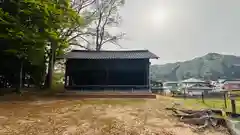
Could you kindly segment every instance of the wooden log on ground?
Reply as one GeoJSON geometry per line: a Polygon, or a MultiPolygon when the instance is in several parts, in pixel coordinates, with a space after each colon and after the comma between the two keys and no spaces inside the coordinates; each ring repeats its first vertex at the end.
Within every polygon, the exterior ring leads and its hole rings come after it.
{"type": "Polygon", "coordinates": [[[188,118],[184,117],[186,118],[182,117],[180,120],[180,121],[185,123],[188,124],[192,125],[196,125],[201,126],[198,128],[204,128],[208,126],[216,127],[216,126],[220,124],[219,120],[220,121],[224,120],[220,118],[215,118],[211,116],[206,115],[204,116],[203,116],[199,118],[188,118]]]}
{"type": "Polygon", "coordinates": [[[175,116],[189,118],[199,118],[203,116],[211,115],[214,114],[210,111],[212,110],[207,110],[195,111],[192,113],[187,112],[189,111],[177,110],[176,108],[175,112],[174,110],[175,116]]]}
{"type": "Polygon", "coordinates": [[[231,134],[232,135],[240,135],[240,131],[237,127],[236,129],[236,125],[237,123],[229,119],[227,119],[226,122],[227,127],[229,131],[231,134]]]}
{"type": "Polygon", "coordinates": [[[209,109],[197,110],[189,110],[177,109],[180,111],[184,113],[192,114],[197,113],[206,113],[210,114],[213,112],[209,109]]]}
{"type": "Polygon", "coordinates": [[[199,126],[198,129],[203,129],[210,126],[214,127],[218,125],[226,126],[225,122],[224,118],[214,117],[213,115],[215,114],[210,110],[201,110],[197,111],[193,110],[184,110],[172,109],[173,113],[173,115],[180,118],[179,121],[191,125],[195,125],[199,126]]]}
{"type": "Polygon", "coordinates": [[[184,123],[192,125],[196,125],[201,126],[199,125],[204,126],[208,126],[208,121],[209,123],[208,119],[210,119],[206,116],[202,116],[204,117],[196,118],[185,118],[183,116],[180,120],[180,122],[184,122],[184,123]]]}

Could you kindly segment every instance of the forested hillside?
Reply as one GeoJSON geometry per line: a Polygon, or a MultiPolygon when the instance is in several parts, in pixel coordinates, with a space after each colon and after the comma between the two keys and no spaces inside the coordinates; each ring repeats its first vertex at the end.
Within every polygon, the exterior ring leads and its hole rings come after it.
{"type": "Polygon", "coordinates": [[[151,68],[151,78],[154,80],[180,80],[192,77],[198,78],[211,79],[215,80],[219,78],[240,78],[240,57],[231,55],[223,55],[215,53],[209,53],[207,55],[190,60],[182,62],[173,63],[162,65],[152,65],[151,68]]]}

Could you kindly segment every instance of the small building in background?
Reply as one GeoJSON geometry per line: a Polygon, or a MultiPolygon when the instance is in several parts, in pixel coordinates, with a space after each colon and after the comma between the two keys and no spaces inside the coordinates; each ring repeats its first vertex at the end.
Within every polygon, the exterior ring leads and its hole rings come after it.
{"type": "Polygon", "coordinates": [[[193,96],[196,95],[202,95],[202,93],[208,93],[212,91],[214,89],[210,87],[206,84],[195,84],[190,86],[185,88],[185,92],[189,95],[193,96]]]}
{"type": "Polygon", "coordinates": [[[163,83],[163,88],[164,92],[169,93],[175,91],[179,90],[178,89],[179,83],[176,81],[168,81],[163,83]]]}
{"type": "Polygon", "coordinates": [[[198,79],[194,78],[191,78],[181,81],[181,85],[184,87],[186,87],[197,84],[206,84],[206,81],[205,81],[198,79]]]}
{"type": "Polygon", "coordinates": [[[236,90],[240,90],[240,80],[238,79],[235,79],[231,80],[226,80],[221,83],[223,83],[222,86],[222,90],[228,90],[226,91],[236,90]]]}
{"type": "Polygon", "coordinates": [[[214,90],[212,89],[214,88],[210,87],[209,82],[202,80],[194,78],[191,78],[181,81],[181,87],[182,93],[184,93],[188,95],[200,95],[203,93],[201,92],[209,93],[207,92],[214,90]]]}
{"type": "Polygon", "coordinates": [[[163,87],[171,89],[173,89],[173,90],[178,88],[178,86],[179,82],[175,81],[168,81],[163,83],[163,87]]]}

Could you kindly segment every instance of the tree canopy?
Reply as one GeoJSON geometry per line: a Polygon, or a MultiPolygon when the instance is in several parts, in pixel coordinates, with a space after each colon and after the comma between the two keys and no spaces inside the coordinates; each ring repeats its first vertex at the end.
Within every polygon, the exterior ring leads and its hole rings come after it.
{"type": "MultiPolygon", "coordinates": [[[[32,80],[39,82],[33,82],[40,84],[45,78],[43,77],[45,73],[46,67],[50,65],[51,56],[55,60],[56,56],[61,54],[68,45],[67,39],[61,35],[61,31],[70,27],[77,24],[79,25],[83,24],[83,20],[77,12],[70,7],[70,1],[64,0],[58,0],[60,1],[52,0],[12,0],[8,1],[3,1],[0,6],[0,35],[1,45],[0,49],[2,58],[0,62],[4,65],[1,69],[1,78],[5,78],[9,85],[17,84],[16,76],[13,82],[9,81],[11,79],[6,79],[8,75],[9,78],[13,75],[20,75],[18,74],[22,69],[28,69],[28,75],[40,73],[42,74],[42,78],[37,75],[39,79],[34,78],[34,75],[31,76],[32,80]],[[35,70],[37,71],[30,71],[35,70]]],[[[23,75],[27,75],[26,71],[23,75]]]]}
{"type": "Polygon", "coordinates": [[[5,0],[0,2],[0,40],[1,44],[0,49],[0,62],[2,66],[0,68],[0,88],[5,87],[12,87],[20,89],[22,85],[28,82],[28,84],[33,84],[39,86],[45,85],[46,88],[50,88],[52,83],[53,73],[56,61],[58,63],[56,58],[69,50],[73,44],[85,49],[90,49],[89,45],[98,50],[102,49],[103,44],[108,42],[117,44],[117,40],[122,38],[124,34],[114,35],[110,33],[108,28],[117,25],[121,22],[121,18],[118,12],[120,6],[124,4],[124,0],[5,0]]]}

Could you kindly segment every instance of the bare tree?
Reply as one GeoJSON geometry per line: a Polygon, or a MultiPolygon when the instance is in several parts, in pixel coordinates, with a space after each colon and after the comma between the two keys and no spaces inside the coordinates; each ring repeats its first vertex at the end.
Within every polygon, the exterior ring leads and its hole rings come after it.
{"type": "Polygon", "coordinates": [[[125,36],[125,33],[120,33],[116,35],[112,35],[109,30],[110,27],[114,27],[118,26],[121,22],[121,16],[119,15],[119,11],[120,7],[124,4],[124,0],[97,0],[96,4],[97,14],[96,16],[97,18],[94,23],[96,28],[95,29],[94,31],[95,33],[94,37],[95,41],[95,49],[98,51],[102,48],[105,43],[112,43],[118,45],[119,45],[117,41],[125,36]]]}
{"type": "Polygon", "coordinates": [[[96,12],[96,10],[92,10],[90,7],[95,4],[96,0],[72,0],[71,2],[71,6],[79,15],[80,13],[81,18],[77,17],[72,19],[76,19],[74,20],[73,20],[71,25],[68,29],[61,29],[61,37],[67,41],[71,45],[78,46],[82,48],[88,49],[85,43],[87,41],[83,42],[79,42],[78,39],[89,34],[93,34],[86,31],[86,27],[87,29],[91,23],[96,12]]]}
{"type": "Polygon", "coordinates": [[[103,45],[107,43],[111,43],[120,46],[118,43],[118,40],[123,38],[126,34],[121,32],[117,34],[112,34],[110,31],[111,27],[117,27],[121,22],[121,16],[119,15],[119,11],[120,7],[124,4],[124,0],[73,0],[71,6],[82,16],[84,25],[80,25],[77,23],[67,30],[63,30],[63,34],[61,35],[65,36],[70,45],[78,46],[82,48],[88,49],[92,49],[93,48],[98,51],[102,48],[103,45]]]}

